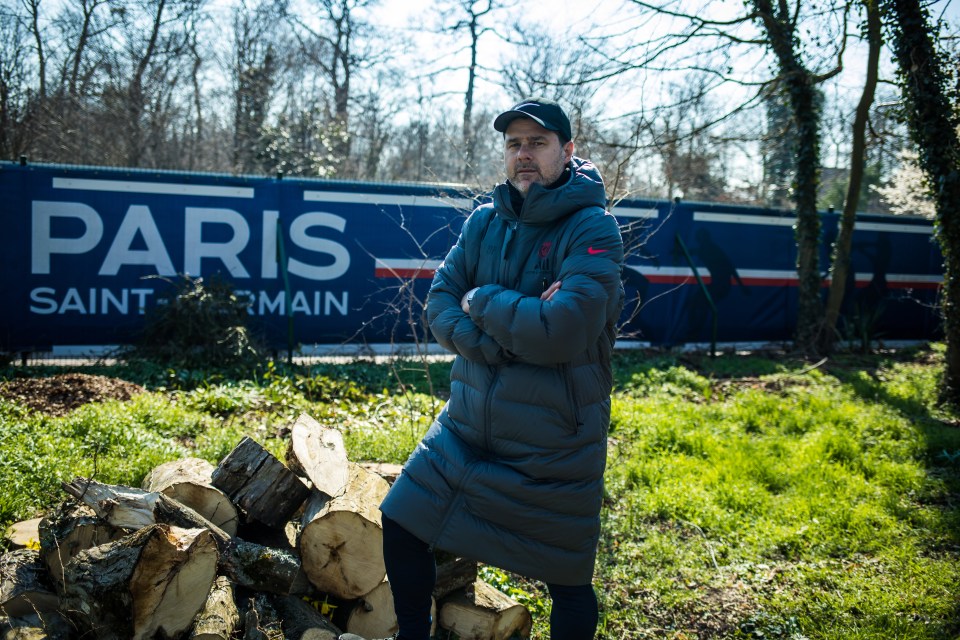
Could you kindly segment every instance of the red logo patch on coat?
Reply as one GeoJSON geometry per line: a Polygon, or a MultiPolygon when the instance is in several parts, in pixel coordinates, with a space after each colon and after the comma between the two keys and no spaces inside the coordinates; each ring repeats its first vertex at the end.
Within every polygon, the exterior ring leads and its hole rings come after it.
{"type": "Polygon", "coordinates": [[[544,241],[541,245],[538,253],[538,257],[542,259],[542,258],[546,258],[549,254],[550,250],[552,246],[552,241],[544,241]]]}

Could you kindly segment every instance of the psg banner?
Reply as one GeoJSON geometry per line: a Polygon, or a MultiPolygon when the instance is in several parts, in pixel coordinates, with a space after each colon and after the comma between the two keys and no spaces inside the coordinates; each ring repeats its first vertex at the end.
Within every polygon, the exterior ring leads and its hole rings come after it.
{"type": "MultiPolygon", "coordinates": [[[[273,347],[396,344],[426,337],[421,310],[434,271],[454,242],[466,215],[485,198],[454,186],[370,183],[0,163],[0,199],[2,203],[3,319],[0,328],[0,352],[43,351],[59,346],[125,345],[136,341],[150,312],[183,277],[225,279],[249,305],[250,323],[273,347]]],[[[620,223],[628,253],[623,279],[628,301],[622,320],[622,338],[657,345],[709,342],[762,342],[790,340],[796,316],[796,251],[792,212],[694,202],[623,201],[610,208],[620,223]]],[[[926,339],[938,336],[937,294],[942,281],[942,262],[929,221],[915,217],[858,216],[843,318],[845,330],[883,339],[926,339]]],[[[837,215],[823,213],[820,263],[828,286],[830,249],[837,230],[837,215]]]]}

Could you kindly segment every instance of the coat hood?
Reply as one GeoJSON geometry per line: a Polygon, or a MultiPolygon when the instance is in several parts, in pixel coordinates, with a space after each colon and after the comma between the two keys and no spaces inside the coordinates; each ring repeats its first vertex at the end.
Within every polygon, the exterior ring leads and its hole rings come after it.
{"type": "Polygon", "coordinates": [[[599,171],[591,161],[574,156],[568,166],[570,170],[567,182],[556,188],[548,189],[538,183],[532,184],[526,197],[521,211],[515,213],[510,196],[510,185],[505,182],[497,186],[493,193],[493,199],[499,216],[510,222],[519,221],[528,224],[547,224],[563,218],[573,213],[589,207],[606,208],[607,199],[603,181],[599,171]]]}

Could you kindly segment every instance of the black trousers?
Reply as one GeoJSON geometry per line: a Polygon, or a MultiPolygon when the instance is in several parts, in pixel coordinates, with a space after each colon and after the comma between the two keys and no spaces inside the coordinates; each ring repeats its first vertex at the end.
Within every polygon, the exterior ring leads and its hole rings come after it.
{"type": "MultiPolygon", "coordinates": [[[[383,545],[387,574],[393,594],[400,632],[399,640],[430,640],[430,621],[431,595],[436,579],[436,567],[433,553],[427,544],[390,519],[383,517],[383,545]]],[[[547,583],[553,603],[551,615],[551,640],[593,640],[598,622],[598,604],[592,585],[566,586],[547,583]]]]}

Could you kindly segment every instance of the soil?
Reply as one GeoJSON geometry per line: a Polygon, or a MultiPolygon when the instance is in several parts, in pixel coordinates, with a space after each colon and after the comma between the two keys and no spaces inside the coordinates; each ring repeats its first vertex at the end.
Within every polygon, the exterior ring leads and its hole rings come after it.
{"type": "Polygon", "coordinates": [[[0,384],[0,397],[25,405],[35,410],[54,416],[62,416],[87,403],[111,400],[126,400],[146,390],[140,385],[119,379],[80,373],[69,373],[49,377],[33,378],[16,378],[0,384]]]}

